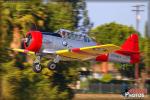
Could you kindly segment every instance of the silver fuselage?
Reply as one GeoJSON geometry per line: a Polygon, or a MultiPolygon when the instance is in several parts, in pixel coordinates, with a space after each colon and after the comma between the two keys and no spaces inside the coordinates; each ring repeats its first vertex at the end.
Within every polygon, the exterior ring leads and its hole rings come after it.
{"type": "Polygon", "coordinates": [[[77,40],[73,39],[75,40],[71,39],[65,38],[48,35],[45,35],[43,34],[42,48],[52,50],[53,51],[66,49],[71,48],[69,49],[74,48],[79,48],[84,47],[97,45],[95,44],[97,43],[90,40],[89,42],[85,42],[84,40],[77,40]],[[67,45],[62,44],[64,43],[67,43],[67,45]]]}
{"type": "MultiPolygon", "coordinates": [[[[54,52],[58,50],[70,49],[74,48],[78,48],[90,46],[95,46],[96,44],[97,43],[93,41],[89,38],[88,38],[89,40],[88,41],[84,39],[80,40],[79,40],[75,38],[74,39],[70,38],[63,38],[58,36],[54,36],[50,34],[46,33],[48,34],[43,34],[42,32],[42,47],[40,51],[43,52],[45,51],[43,50],[45,50],[49,51],[54,52]]],[[[52,54],[48,53],[47,54],[43,53],[43,57],[44,56],[47,58],[53,58],[57,55],[53,55],[53,52],[52,54]]],[[[67,58],[66,59],[64,58],[61,60],[66,60],[67,58]]],[[[71,58],[70,60],[72,60],[71,58]]]]}

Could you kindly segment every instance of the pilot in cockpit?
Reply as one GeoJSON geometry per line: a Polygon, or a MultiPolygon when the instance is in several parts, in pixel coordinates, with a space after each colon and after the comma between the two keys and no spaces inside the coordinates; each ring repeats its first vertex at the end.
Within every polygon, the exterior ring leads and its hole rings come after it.
{"type": "Polygon", "coordinates": [[[66,38],[68,35],[68,31],[64,29],[60,29],[57,33],[61,35],[60,36],[63,38],[66,38]]]}

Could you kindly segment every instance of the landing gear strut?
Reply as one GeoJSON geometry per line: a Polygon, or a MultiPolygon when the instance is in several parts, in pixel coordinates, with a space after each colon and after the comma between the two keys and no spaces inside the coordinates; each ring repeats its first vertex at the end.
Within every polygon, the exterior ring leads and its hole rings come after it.
{"type": "Polygon", "coordinates": [[[40,63],[41,57],[39,56],[37,56],[33,64],[33,71],[37,73],[40,73],[42,71],[42,67],[40,63]]]}

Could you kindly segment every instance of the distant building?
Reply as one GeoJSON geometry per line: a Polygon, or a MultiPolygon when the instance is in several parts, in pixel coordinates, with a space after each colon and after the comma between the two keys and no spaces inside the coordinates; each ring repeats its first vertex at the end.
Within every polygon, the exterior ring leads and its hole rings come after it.
{"type": "MultiPolygon", "coordinates": [[[[105,73],[111,73],[113,77],[113,78],[120,79],[122,78],[117,68],[114,65],[113,63],[109,63],[109,62],[103,62],[99,64],[95,64],[92,66],[92,71],[94,74],[92,75],[101,74],[99,76],[102,76],[103,74],[105,74],[105,73]],[[95,74],[95,73],[97,73],[95,74]]],[[[97,76],[98,76],[98,75],[97,76]]]]}

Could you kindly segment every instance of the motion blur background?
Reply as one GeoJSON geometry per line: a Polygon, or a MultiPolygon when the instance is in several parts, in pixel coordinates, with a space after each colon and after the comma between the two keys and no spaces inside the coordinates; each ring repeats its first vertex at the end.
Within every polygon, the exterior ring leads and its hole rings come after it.
{"type": "MultiPolygon", "coordinates": [[[[149,94],[150,92],[150,37],[148,37],[148,31],[147,16],[147,11],[148,2],[102,2],[86,0],[19,0],[1,0],[0,3],[0,100],[69,100],[77,97],[74,95],[77,94],[117,94],[121,96],[121,93],[124,92],[124,88],[138,88],[147,89],[149,94]],[[131,34],[135,32],[139,34],[140,52],[141,59],[139,63],[139,68],[138,79],[135,79],[135,65],[127,64],[124,68],[120,64],[105,62],[76,62],[75,61],[69,62],[60,62],[59,66],[61,70],[56,73],[48,70],[46,68],[39,74],[33,72],[31,67],[34,56],[30,57],[24,54],[13,52],[6,49],[9,48],[23,48],[21,40],[25,35],[33,26],[36,26],[36,29],[42,31],[50,31],[54,32],[59,29],[63,28],[74,31],[84,31],[99,43],[101,44],[112,43],[117,45],[121,45],[127,37],[131,34]],[[131,11],[133,6],[138,4],[146,6],[143,9],[146,11],[141,12],[141,16],[139,28],[139,31],[136,30],[135,25],[135,17],[134,12],[131,11]]],[[[48,63],[48,59],[42,59],[42,64],[44,67],[48,63]]]]}

